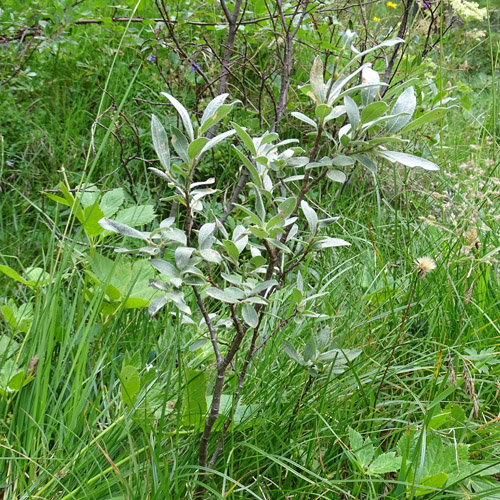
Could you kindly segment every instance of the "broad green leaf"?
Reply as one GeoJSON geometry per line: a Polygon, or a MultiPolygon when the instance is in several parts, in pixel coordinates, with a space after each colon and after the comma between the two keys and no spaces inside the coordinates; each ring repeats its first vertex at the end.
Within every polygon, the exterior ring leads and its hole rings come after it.
{"type": "Polygon", "coordinates": [[[104,194],[100,202],[100,207],[104,215],[104,217],[109,218],[113,216],[117,212],[124,201],[124,192],[122,188],[118,188],[107,192],[104,194]]]}
{"type": "Polygon", "coordinates": [[[195,249],[190,247],[181,247],[183,246],[175,248],[175,258],[177,267],[182,270],[188,265],[192,255],[195,249]]]}
{"type": "Polygon", "coordinates": [[[85,231],[91,238],[100,234],[105,230],[99,225],[99,220],[104,217],[104,213],[97,202],[93,205],[87,206],[84,210],[84,215],[85,219],[84,228],[85,231]]]}
{"type": "Polygon", "coordinates": [[[253,306],[249,304],[243,304],[242,309],[242,315],[244,320],[246,324],[252,328],[256,328],[258,325],[259,319],[257,314],[253,306]]]}
{"type": "Polygon", "coordinates": [[[416,95],[413,87],[410,87],[405,90],[402,93],[398,98],[391,112],[391,115],[398,115],[404,113],[402,116],[391,118],[386,125],[386,129],[389,134],[394,134],[403,128],[411,119],[416,107],[416,95]]]}
{"type": "Polygon", "coordinates": [[[179,277],[179,271],[174,265],[167,261],[160,259],[152,259],[147,261],[156,269],[162,274],[169,277],[179,277]]]}
{"type": "Polygon", "coordinates": [[[279,285],[277,281],[273,279],[269,280],[267,280],[260,283],[254,287],[253,287],[251,291],[247,293],[247,297],[254,295],[260,294],[261,292],[265,291],[274,286],[275,286],[279,285]]]}
{"type": "Polygon", "coordinates": [[[118,212],[114,220],[119,223],[134,227],[140,225],[149,224],[156,216],[154,213],[154,205],[139,205],[121,210],[118,212]]]}
{"type": "Polygon", "coordinates": [[[10,357],[17,352],[19,348],[19,344],[8,336],[6,335],[0,335],[0,361],[3,363],[10,357]]]}
{"type": "Polygon", "coordinates": [[[439,171],[439,166],[432,162],[426,159],[405,153],[393,151],[378,151],[377,155],[382,157],[388,160],[393,163],[396,162],[400,163],[408,167],[414,168],[415,167],[419,167],[426,170],[433,171],[439,171]]]}
{"type": "Polygon", "coordinates": [[[346,175],[342,172],[338,170],[329,170],[327,173],[327,177],[331,180],[335,182],[344,183],[346,180],[346,175]]]}
{"type": "Polygon", "coordinates": [[[349,427],[349,437],[350,443],[352,450],[358,461],[363,468],[366,468],[372,460],[374,455],[374,448],[370,438],[363,440],[362,435],[355,430],[349,427]]]}
{"type": "Polygon", "coordinates": [[[204,244],[214,235],[216,227],[215,223],[207,223],[203,225],[202,225],[198,233],[198,241],[200,248],[204,248],[204,244]]]}
{"type": "Polygon", "coordinates": [[[442,471],[431,476],[426,477],[421,479],[419,486],[415,493],[415,497],[425,495],[429,493],[434,493],[445,485],[448,479],[448,475],[442,471]]]}
{"type": "Polygon", "coordinates": [[[278,206],[279,216],[283,219],[285,219],[289,217],[292,213],[296,206],[297,201],[296,197],[290,197],[280,203],[279,208],[278,206]]]}
{"type": "Polygon", "coordinates": [[[229,287],[223,290],[214,287],[210,287],[205,290],[208,295],[213,298],[220,301],[231,304],[235,304],[244,299],[245,295],[242,291],[234,287],[229,287]]]}
{"type": "Polygon", "coordinates": [[[383,101],[376,101],[368,105],[362,110],[361,115],[361,123],[365,124],[376,120],[385,114],[388,109],[388,105],[383,101]]]}
{"type": "Polygon", "coordinates": [[[219,264],[221,264],[222,260],[220,253],[213,249],[200,249],[200,254],[203,259],[208,262],[219,264]]]}
{"type": "Polygon", "coordinates": [[[395,452],[388,452],[380,455],[369,465],[368,470],[368,474],[384,474],[390,472],[394,472],[399,470],[401,466],[402,458],[396,456],[395,452]]]}
{"type": "Polygon", "coordinates": [[[190,141],[194,141],[194,134],[192,125],[191,120],[188,113],[186,109],[176,98],[165,92],[160,93],[169,100],[173,104],[177,111],[182,121],[187,134],[190,141]]]}
{"type": "Polygon", "coordinates": [[[344,106],[345,106],[349,121],[353,130],[357,129],[359,125],[361,120],[359,110],[357,105],[354,100],[350,97],[346,95],[344,98],[344,106]]]}
{"type": "Polygon", "coordinates": [[[315,109],[315,113],[316,117],[322,120],[331,114],[333,110],[332,107],[326,104],[318,104],[315,109]]]}
{"type": "Polygon", "coordinates": [[[171,130],[172,134],[171,141],[173,147],[178,155],[181,159],[183,161],[187,164],[189,164],[188,147],[188,142],[186,138],[182,132],[178,129],[172,125],[171,130]]]}
{"type": "Polygon", "coordinates": [[[140,378],[139,373],[136,367],[129,365],[123,367],[120,373],[121,389],[121,394],[123,403],[127,405],[133,405],[135,401],[135,397],[140,387],[140,378]]]}
{"type": "Polygon", "coordinates": [[[199,137],[189,144],[187,152],[190,159],[193,159],[197,157],[201,152],[203,148],[209,141],[207,138],[203,137],[199,137]]]}
{"type": "Polygon", "coordinates": [[[282,345],[285,352],[289,357],[298,363],[302,365],[304,364],[304,361],[293,346],[288,340],[284,340],[282,345]]]}
{"type": "Polygon", "coordinates": [[[232,147],[248,170],[254,183],[255,184],[262,187],[262,180],[256,168],[248,158],[238,149],[233,145],[232,147]]]}
{"type": "Polygon", "coordinates": [[[239,251],[235,243],[229,240],[223,240],[223,245],[226,250],[226,251],[237,263],[239,256],[239,251]]]}
{"type": "MultiPolygon", "coordinates": [[[[157,117],[153,113],[151,123],[151,129],[153,144],[154,148],[159,160],[165,171],[170,172],[170,152],[168,144],[168,137],[166,132],[163,126],[157,117]]],[[[105,212],[105,216],[109,217],[114,214],[109,215],[105,212]]]]}
{"type": "Polygon", "coordinates": [[[346,155],[340,154],[339,154],[332,159],[332,165],[339,167],[349,166],[354,164],[354,161],[352,157],[346,155]]]}
{"type": "Polygon", "coordinates": [[[313,337],[311,337],[306,344],[304,348],[304,352],[303,357],[305,362],[311,361],[315,359],[317,357],[317,353],[315,341],[313,337]]]}

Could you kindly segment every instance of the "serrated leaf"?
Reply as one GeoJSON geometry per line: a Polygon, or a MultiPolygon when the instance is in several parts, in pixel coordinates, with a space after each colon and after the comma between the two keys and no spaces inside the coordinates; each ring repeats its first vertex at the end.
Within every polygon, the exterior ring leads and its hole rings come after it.
{"type": "Polygon", "coordinates": [[[95,204],[88,206],[84,209],[84,215],[85,221],[83,227],[88,236],[93,237],[98,235],[103,232],[103,228],[99,224],[99,220],[105,215],[97,202],[95,204]]]}
{"type": "Polygon", "coordinates": [[[104,214],[104,217],[109,218],[113,216],[120,208],[124,201],[124,191],[121,187],[107,192],[104,194],[100,202],[100,207],[104,214]]]}
{"type": "Polygon", "coordinates": [[[259,319],[257,314],[253,306],[249,304],[243,304],[242,309],[242,315],[244,320],[246,324],[252,328],[256,328],[258,325],[259,319]]]}
{"type": "Polygon", "coordinates": [[[439,171],[439,166],[432,162],[426,159],[409,154],[395,151],[378,151],[377,155],[382,157],[388,160],[393,163],[396,162],[411,168],[418,167],[431,171],[439,171]]]}
{"type": "Polygon", "coordinates": [[[154,205],[138,205],[132,207],[121,210],[116,214],[115,220],[116,222],[127,225],[133,227],[141,225],[148,224],[153,221],[156,216],[154,213],[154,205]]]}
{"type": "Polygon", "coordinates": [[[190,141],[194,141],[194,134],[192,125],[191,120],[188,113],[186,109],[176,98],[165,92],[160,93],[169,100],[173,104],[177,111],[183,123],[185,129],[190,141]]]}
{"type": "Polygon", "coordinates": [[[368,473],[377,475],[380,474],[384,474],[390,472],[394,472],[399,470],[401,466],[402,458],[396,456],[395,452],[388,452],[380,455],[369,465],[368,469],[368,473]]]}
{"type": "MultiPolygon", "coordinates": [[[[153,144],[154,148],[159,160],[165,171],[170,172],[170,152],[168,144],[168,137],[166,132],[163,126],[157,117],[153,113],[151,123],[151,129],[153,144]]],[[[105,214],[107,217],[112,216],[106,213],[105,214]]]]}
{"type": "Polygon", "coordinates": [[[446,483],[448,479],[448,475],[442,471],[438,473],[421,479],[419,486],[415,492],[415,497],[424,495],[435,492],[443,487],[446,483]]]}
{"type": "Polygon", "coordinates": [[[349,427],[349,438],[352,450],[356,457],[359,463],[363,468],[367,467],[373,458],[374,452],[374,448],[370,438],[363,440],[362,435],[355,430],[349,427]]]}
{"type": "Polygon", "coordinates": [[[394,134],[403,128],[411,119],[416,107],[416,97],[413,85],[402,92],[391,111],[391,115],[395,115],[404,114],[401,116],[393,118],[387,121],[386,129],[389,134],[394,134]]]}

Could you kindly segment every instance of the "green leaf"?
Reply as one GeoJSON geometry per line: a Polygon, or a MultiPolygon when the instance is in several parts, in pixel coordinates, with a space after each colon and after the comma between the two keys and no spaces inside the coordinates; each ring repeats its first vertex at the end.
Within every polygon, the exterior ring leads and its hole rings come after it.
{"type": "Polygon", "coordinates": [[[419,117],[409,123],[404,128],[404,133],[413,129],[422,127],[423,125],[443,118],[448,110],[448,108],[444,108],[440,107],[441,108],[436,108],[425,113],[419,117]]]}
{"type": "Polygon", "coordinates": [[[190,159],[194,159],[195,157],[199,155],[203,148],[209,141],[210,140],[204,137],[201,137],[194,140],[194,141],[189,144],[187,152],[190,159]]]}
{"type": "Polygon", "coordinates": [[[15,270],[10,267],[6,265],[0,265],[0,271],[9,277],[17,281],[26,285],[29,285],[28,281],[21,277],[15,270]]]}
{"type": "Polygon", "coordinates": [[[235,243],[229,240],[223,240],[223,245],[226,250],[226,251],[237,263],[239,256],[239,251],[235,243]]]}
{"type": "Polygon", "coordinates": [[[435,493],[445,485],[448,479],[448,475],[442,471],[431,476],[426,477],[421,480],[417,489],[414,496],[420,496],[425,495],[429,493],[435,493]]]}
{"type": "Polygon", "coordinates": [[[222,258],[220,254],[220,253],[213,249],[201,249],[200,252],[201,257],[206,261],[209,262],[219,264],[223,263],[222,262],[222,258]]]}
{"type": "Polygon", "coordinates": [[[403,114],[401,116],[388,120],[386,127],[388,133],[393,134],[402,129],[411,119],[416,107],[416,95],[412,86],[403,91],[402,93],[398,98],[391,112],[391,115],[396,115],[403,114]]]}
{"type": "Polygon", "coordinates": [[[378,151],[377,155],[382,157],[388,160],[393,163],[396,162],[400,163],[408,167],[414,168],[415,167],[419,167],[425,170],[434,171],[439,171],[439,166],[432,162],[426,159],[405,153],[393,151],[387,151],[378,151]]]}
{"type": "Polygon", "coordinates": [[[320,56],[316,56],[312,65],[310,73],[310,81],[313,93],[316,99],[319,104],[324,103],[326,96],[326,87],[324,83],[323,72],[323,65],[322,60],[320,56]]]}
{"type": "Polygon", "coordinates": [[[203,154],[208,151],[227,138],[231,137],[235,134],[235,130],[229,130],[214,137],[207,142],[202,149],[200,154],[203,154]]]}
{"type": "Polygon", "coordinates": [[[186,138],[182,132],[178,129],[172,125],[171,129],[172,135],[171,142],[176,152],[181,159],[183,161],[187,164],[189,164],[188,147],[188,142],[186,138]]]}
{"type": "Polygon", "coordinates": [[[359,126],[361,120],[359,110],[357,105],[354,100],[350,97],[346,95],[344,98],[344,106],[345,106],[349,121],[351,124],[353,130],[356,130],[359,126]]]}
{"type": "Polygon", "coordinates": [[[181,247],[183,246],[175,248],[175,258],[177,267],[182,270],[188,266],[190,260],[193,253],[195,249],[190,247],[181,247]]]}
{"type": "Polygon", "coordinates": [[[245,295],[242,291],[234,287],[229,287],[225,289],[219,289],[214,287],[210,287],[205,290],[208,295],[213,298],[220,301],[231,304],[235,304],[244,299],[245,295]]]}
{"type": "Polygon", "coordinates": [[[402,458],[396,456],[395,452],[388,452],[380,455],[369,465],[368,470],[368,474],[384,474],[390,472],[394,472],[399,470],[401,466],[402,458]]]}
{"type": "Polygon", "coordinates": [[[150,233],[147,233],[139,231],[122,223],[105,218],[99,219],[99,224],[106,230],[120,234],[128,237],[145,240],[149,238],[150,233]]]}
{"type": "Polygon", "coordinates": [[[297,201],[296,197],[290,197],[280,203],[279,208],[278,206],[279,216],[283,219],[285,219],[289,217],[292,213],[296,206],[297,201]]]}
{"type": "Polygon", "coordinates": [[[140,387],[140,378],[139,373],[136,367],[129,365],[123,367],[120,373],[121,387],[121,394],[123,403],[127,405],[133,405],[135,401],[135,397],[140,387]]]}
{"type": "Polygon", "coordinates": [[[205,371],[200,371],[190,368],[186,368],[185,382],[182,397],[182,423],[187,426],[193,425],[200,428],[204,420],[207,409],[206,391],[208,382],[205,371]]]}
{"type": "Polygon", "coordinates": [[[93,205],[87,206],[84,210],[84,214],[85,222],[83,227],[88,236],[93,237],[101,234],[104,230],[99,224],[99,220],[104,217],[104,213],[97,202],[93,205]]]}
{"type": "Polygon", "coordinates": [[[360,433],[350,427],[348,430],[351,447],[360,465],[364,468],[366,468],[373,458],[374,454],[374,447],[369,437],[364,441],[360,433]]]}
{"type": "Polygon", "coordinates": [[[318,104],[315,109],[315,113],[316,117],[322,120],[328,116],[332,111],[332,107],[326,104],[318,104]]]}
{"type": "Polygon", "coordinates": [[[223,107],[226,109],[220,109],[225,101],[229,94],[228,93],[224,93],[217,96],[213,99],[209,103],[205,109],[201,119],[199,133],[200,136],[211,127],[220,120],[229,112],[233,105],[227,105],[223,107]]]}
{"type": "Polygon", "coordinates": [[[349,166],[354,164],[354,161],[350,156],[339,154],[332,159],[332,165],[339,167],[349,166]]]}
{"type": "Polygon", "coordinates": [[[381,101],[376,101],[368,105],[362,110],[361,115],[361,123],[365,124],[375,120],[379,118],[385,114],[388,108],[388,106],[385,102],[381,101]]]}
{"type": "Polygon", "coordinates": [[[375,162],[369,157],[365,155],[361,154],[356,154],[352,156],[358,162],[369,170],[374,174],[378,173],[377,172],[377,167],[375,162]]]}
{"type": "Polygon", "coordinates": [[[285,352],[289,357],[298,363],[302,365],[304,364],[304,361],[293,346],[288,340],[284,340],[282,345],[285,352]]]}
{"type": "Polygon", "coordinates": [[[342,172],[338,170],[329,170],[327,173],[327,177],[331,180],[335,182],[344,183],[346,180],[346,175],[342,172]]]}
{"type": "Polygon", "coordinates": [[[298,112],[293,112],[290,114],[302,122],[306,123],[311,126],[316,130],[318,126],[315,121],[310,118],[302,113],[298,112]]]}
{"type": "Polygon", "coordinates": [[[154,205],[138,205],[126,209],[120,210],[116,216],[115,219],[116,222],[127,225],[133,227],[145,224],[149,224],[156,216],[154,213],[154,205]]]}
{"type": "Polygon", "coordinates": [[[304,352],[303,357],[305,362],[314,360],[317,356],[317,352],[316,345],[315,341],[313,337],[311,337],[306,344],[304,348],[304,352]]]}
{"type": "Polygon", "coordinates": [[[100,207],[104,215],[104,217],[109,218],[113,216],[118,210],[124,201],[124,192],[122,188],[118,188],[107,192],[104,194],[100,202],[100,207]]]}
{"type": "MultiPolygon", "coordinates": [[[[157,117],[153,113],[151,123],[151,129],[153,144],[154,148],[159,160],[165,171],[170,172],[170,152],[168,144],[168,137],[166,132],[163,126],[157,117]]],[[[109,215],[106,213],[107,218],[108,217],[114,214],[109,215]]]]}
{"type": "MultiPolygon", "coordinates": [[[[362,82],[361,95],[362,105],[366,107],[375,99],[379,91],[380,87],[380,77],[379,73],[375,71],[371,68],[367,66],[363,68],[362,73],[362,82]]],[[[362,119],[363,123],[365,121],[362,119]]]]}
{"type": "Polygon", "coordinates": [[[257,151],[253,142],[251,138],[247,132],[240,126],[236,123],[235,122],[231,122],[232,127],[234,128],[238,136],[253,156],[257,156],[257,151]]]}
{"type": "Polygon", "coordinates": [[[246,324],[252,328],[256,328],[258,325],[259,319],[257,314],[253,306],[249,304],[243,304],[242,309],[242,315],[244,320],[246,324]]]}
{"type": "Polygon", "coordinates": [[[188,113],[186,109],[176,98],[165,92],[160,93],[169,100],[173,104],[177,111],[182,121],[187,134],[190,141],[194,141],[194,134],[192,125],[191,120],[188,113]]]}
{"type": "Polygon", "coordinates": [[[307,220],[311,233],[314,234],[317,232],[318,226],[318,218],[316,213],[309,205],[306,200],[302,200],[301,203],[301,207],[304,214],[307,220]]]}

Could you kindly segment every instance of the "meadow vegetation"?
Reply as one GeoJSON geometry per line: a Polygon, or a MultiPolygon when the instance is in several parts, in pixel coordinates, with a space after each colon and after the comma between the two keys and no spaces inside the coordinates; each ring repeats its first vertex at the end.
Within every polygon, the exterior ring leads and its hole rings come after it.
{"type": "Polygon", "coordinates": [[[3,1],[0,14],[0,498],[7,499],[343,499],[500,499],[500,318],[498,253],[500,249],[499,96],[500,10],[491,0],[345,1],[192,0],[110,3],[104,0],[3,1]]]}

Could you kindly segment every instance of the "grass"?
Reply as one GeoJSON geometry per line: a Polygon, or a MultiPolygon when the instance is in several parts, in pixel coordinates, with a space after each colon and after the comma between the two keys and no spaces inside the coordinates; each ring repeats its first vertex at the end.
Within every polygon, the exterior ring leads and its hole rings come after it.
{"type": "MultiPolygon", "coordinates": [[[[498,213],[498,93],[496,43],[493,34],[471,53],[484,58],[479,77],[456,72],[462,53],[457,50],[439,72],[468,107],[455,107],[441,123],[417,133],[414,141],[423,152],[438,132],[440,142],[432,150],[443,171],[431,176],[385,166],[375,180],[366,173],[356,173],[341,197],[330,196],[333,186],[311,198],[327,216],[342,215],[331,231],[352,245],[310,260],[304,277],[306,294],[320,294],[310,303],[328,319],[291,320],[277,330],[251,364],[241,402],[252,410],[252,418],[232,426],[216,466],[206,477],[197,475],[199,429],[184,423],[181,409],[188,369],[211,369],[211,351],[189,349],[202,327],[183,324],[172,306],[152,320],[144,310],[119,308],[113,313],[103,313],[107,283],[97,286],[84,270],[87,255],[107,250],[79,245],[85,236],[70,210],[40,194],[67,179],[68,188],[93,183],[119,165],[120,146],[104,129],[96,134],[96,155],[89,149],[91,122],[112,103],[103,86],[132,123],[141,141],[140,155],[129,164],[138,200],[168,215],[169,205],[160,201],[164,189],[149,176],[146,159],[154,157],[149,132],[150,112],[165,114],[161,108],[133,98],[155,101],[165,84],[152,64],[138,59],[137,36],[154,46],[146,30],[77,26],[67,37],[78,45],[65,44],[49,53],[38,52],[30,63],[42,84],[23,77],[0,90],[5,98],[0,164],[0,262],[22,273],[29,267],[41,267],[51,275],[48,284],[30,288],[0,275],[2,306],[11,298],[16,304],[33,303],[32,323],[27,331],[14,330],[4,318],[0,324],[1,335],[20,344],[15,356],[18,369],[26,369],[35,356],[39,360],[33,380],[14,395],[0,398],[0,497],[4,499],[136,499],[191,498],[201,477],[213,499],[398,498],[500,498],[500,461],[498,403],[500,310],[497,254],[500,248],[498,213]],[[309,338],[325,327],[338,348],[363,351],[340,375],[327,368],[311,380],[306,370],[290,360],[282,349],[286,339],[301,351],[309,338]],[[123,404],[123,362],[135,355],[142,383],[134,406],[123,404]],[[363,465],[362,451],[374,446],[375,456],[395,452],[402,460],[396,472],[368,473],[373,457],[363,465]],[[418,278],[413,261],[427,254],[436,260],[437,270],[418,278]],[[154,421],[146,423],[142,416],[148,400],[156,409],[154,421]],[[359,431],[364,441],[360,451],[352,441],[349,428],[359,431]],[[469,232],[476,227],[478,246],[469,232]]],[[[131,182],[122,168],[99,185],[101,191],[123,186],[128,192],[126,202],[133,206],[131,182]]],[[[312,54],[305,50],[298,56],[296,81],[305,81],[312,54]]],[[[123,155],[134,154],[133,131],[123,124],[123,155]]],[[[278,310],[271,309],[264,328],[271,333],[279,323],[278,310]]],[[[232,174],[235,160],[222,153],[214,156],[232,174]]],[[[179,92],[194,102],[197,82],[182,87],[179,92]]],[[[105,123],[110,126],[124,123],[111,109],[105,123]]],[[[263,51],[255,61],[262,70],[272,55],[263,51]]],[[[237,387],[236,373],[229,371],[229,387],[237,387]]],[[[287,122],[283,137],[298,132],[287,122]]],[[[231,118],[239,123],[245,115],[241,108],[231,118]]],[[[210,208],[220,214],[220,204],[214,199],[210,208]]],[[[0,351],[0,363],[4,366],[8,356],[0,351]]],[[[182,33],[189,42],[192,31],[182,33]]],[[[204,166],[209,174],[214,163],[204,166]]]]}

